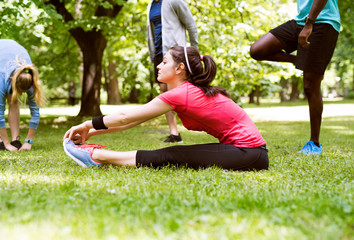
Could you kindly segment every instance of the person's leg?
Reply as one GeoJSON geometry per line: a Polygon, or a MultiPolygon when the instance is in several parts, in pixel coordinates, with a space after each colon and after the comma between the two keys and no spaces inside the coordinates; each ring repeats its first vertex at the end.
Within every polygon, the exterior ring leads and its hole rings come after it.
{"type": "Polygon", "coordinates": [[[77,145],[71,140],[65,139],[63,143],[64,150],[66,154],[82,167],[88,167],[101,166],[105,164],[111,164],[121,166],[136,166],[136,151],[122,152],[107,150],[102,149],[104,146],[96,144],[87,144],[77,145]]]}
{"type": "Polygon", "coordinates": [[[226,169],[235,170],[259,170],[268,169],[269,162],[266,147],[252,148],[239,148],[229,144],[220,144],[216,143],[185,146],[176,146],[155,150],[146,151],[145,150],[122,152],[100,149],[104,146],[92,144],[76,145],[67,139],[63,141],[64,150],[67,155],[80,165],[84,167],[103,166],[101,165],[110,164],[120,166],[141,166],[158,167],[170,165],[185,166],[197,169],[216,166],[226,169]]]}
{"type": "Polygon", "coordinates": [[[295,64],[296,59],[296,55],[289,54],[282,50],[287,46],[272,34],[273,33],[268,32],[258,40],[254,43],[251,45],[250,52],[251,57],[255,59],[260,61],[264,60],[280,62],[289,62],[295,64]]]}
{"type": "Polygon", "coordinates": [[[184,166],[197,169],[200,168],[205,168],[213,166],[217,166],[224,169],[237,170],[252,170],[254,169],[259,170],[268,169],[268,165],[269,163],[266,149],[258,148],[238,148],[229,144],[211,143],[213,144],[204,144],[185,146],[176,146],[155,150],[147,151],[141,150],[137,151],[136,160],[136,165],[141,166],[160,167],[169,165],[184,166]]]}
{"type": "MultiPolygon", "coordinates": [[[[14,136],[19,136],[19,108],[18,103],[16,107],[16,104],[11,104],[11,96],[7,96],[7,100],[9,104],[8,118],[10,127],[11,128],[12,138],[14,138],[14,136]]],[[[20,142],[17,144],[13,145],[13,141],[10,141],[10,139],[7,133],[7,131],[6,127],[0,130],[2,138],[0,136],[0,150],[16,151],[22,146],[20,142]]]]}
{"type": "Polygon", "coordinates": [[[92,160],[104,164],[110,164],[120,166],[136,166],[136,155],[137,151],[120,152],[102,149],[95,149],[93,152],[92,156],[92,160]]]}
{"type": "MultiPolygon", "coordinates": [[[[169,126],[170,134],[176,136],[180,135],[179,134],[177,127],[177,123],[176,114],[174,111],[170,111],[165,114],[167,122],[169,126]]],[[[159,83],[160,87],[161,93],[167,92],[168,90],[167,84],[163,83],[159,83]]]]}
{"type": "Polygon", "coordinates": [[[303,71],[304,92],[308,100],[309,107],[311,134],[310,139],[300,151],[301,153],[308,154],[322,154],[322,147],[319,143],[322,118],[323,104],[321,90],[321,82],[323,79],[326,68],[331,60],[338,37],[338,33],[331,25],[319,23],[320,24],[314,24],[312,33],[309,38],[310,45],[305,48],[298,46],[296,67],[297,68],[303,71]]]}
{"type": "MultiPolygon", "coordinates": [[[[170,135],[168,136],[164,142],[182,142],[182,139],[179,134],[177,127],[177,121],[176,114],[174,111],[170,111],[165,114],[165,115],[169,128],[170,135]]],[[[155,82],[159,84],[160,89],[160,93],[163,93],[168,91],[168,89],[167,84],[161,82],[157,80],[158,75],[158,71],[157,66],[161,63],[163,59],[163,54],[158,54],[160,55],[155,56],[154,61],[155,82]]]]}
{"type": "Polygon", "coordinates": [[[14,103],[11,102],[11,95],[10,95],[7,97],[8,105],[9,103],[8,119],[12,137],[12,141],[19,140],[19,125],[20,119],[19,104],[18,102],[14,103]]]}
{"type": "Polygon", "coordinates": [[[303,77],[304,87],[304,91],[306,96],[308,100],[309,108],[310,119],[311,135],[310,140],[314,142],[315,144],[319,144],[320,129],[321,125],[323,108],[323,104],[321,91],[320,86],[323,79],[323,75],[314,73],[304,72],[303,77]]]}

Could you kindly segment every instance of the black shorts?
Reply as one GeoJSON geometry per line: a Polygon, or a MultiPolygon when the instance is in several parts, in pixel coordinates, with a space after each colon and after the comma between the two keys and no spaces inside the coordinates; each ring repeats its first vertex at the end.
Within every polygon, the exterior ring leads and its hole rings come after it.
{"type": "Polygon", "coordinates": [[[224,169],[233,170],[241,170],[245,171],[254,170],[264,170],[268,169],[269,163],[267,150],[265,146],[254,148],[239,148],[230,144],[210,143],[212,144],[186,145],[178,145],[156,150],[149,150],[151,151],[141,150],[137,151],[136,160],[137,167],[138,166],[160,167],[169,165],[184,166],[196,169],[201,168],[205,168],[213,166],[217,166],[224,169]]]}
{"type": "Polygon", "coordinates": [[[163,59],[163,55],[161,54],[157,55],[154,58],[154,68],[155,82],[160,84],[161,82],[157,80],[158,75],[158,71],[157,66],[161,63],[163,59]]]}
{"type": "Polygon", "coordinates": [[[317,23],[313,25],[313,30],[308,40],[311,44],[306,47],[301,47],[298,43],[298,37],[300,33],[304,26],[297,24],[295,20],[291,20],[269,31],[272,34],[283,43],[286,45],[284,49],[288,54],[296,50],[297,50],[296,64],[296,68],[307,72],[315,73],[323,75],[332,57],[336,44],[338,36],[338,32],[329,24],[323,23],[317,23]]]}

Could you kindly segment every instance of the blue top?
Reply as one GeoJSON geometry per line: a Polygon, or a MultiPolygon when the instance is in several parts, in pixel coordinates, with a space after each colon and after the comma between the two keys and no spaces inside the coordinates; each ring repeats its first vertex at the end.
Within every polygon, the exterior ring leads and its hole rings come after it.
{"type": "MultiPolygon", "coordinates": [[[[328,1],[323,9],[319,14],[316,19],[315,23],[326,23],[332,25],[335,30],[339,32],[340,32],[341,21],[338,7],[338,3],[337,0],[328,0],[328,1]]],[[[297,0],[297,7],[298,15],[296,16],[294,20],[300,25],[305,25],[305,19],[308,15],[312,6],[313,2],[313,0],[297,0]]]]}
{"type": "Polygon", "coordinates": [[[153,0],[151,5],[150,14],[150,20],[153,24],[154,28],[154,38],[155,52],[155,56],[161,54],[162,54],[162,31],[161,12],[162,0],[160,0],[157,2],[154,0],[153,0]]]}
{"type": "MultiPolygon", "coordinates": [[[[0,128],[4,128],[6,127],[4,114],[6,106],[6,99],[8,95],[12,93],[12,87],[10,79],[12,72],[18,67],[17,58],[26,64],[32,64],[30,57],[28,53],[25,48],[24,48],[16,42],[12,40],[6,39],[0,39],[0,128]]],[[[27,91],[29,108],[30,108],[31,118],[29,125],[29,127],[33,129],[37,129],[39,122],[40,117],[39,110],[34,99],[34,93],[33,86],[27,91]]]]}

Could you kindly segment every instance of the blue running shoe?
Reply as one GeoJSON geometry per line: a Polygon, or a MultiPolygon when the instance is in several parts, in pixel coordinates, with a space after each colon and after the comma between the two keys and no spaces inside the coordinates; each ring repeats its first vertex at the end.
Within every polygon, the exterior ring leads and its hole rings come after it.
{"type": "Polygon", "coordinates": [[[302,153],[306,155],[317,154],[321,154],[322,152],[322,147],[321,143],[319,147],[315,145],[313,141],[308,141],[304,146],[299,152],[300,153],[302,153]]]}
{"type": "Polygon", "coordinates": [[[101,166],[104,164],[100,163],[99,163],[92,160],[92,154],[94,149],[100,149],[105,146],[93,144],[75,145],[72,140],[65,139],[63,143],[64,150],[67,155],[82,167],[101,166]]]}

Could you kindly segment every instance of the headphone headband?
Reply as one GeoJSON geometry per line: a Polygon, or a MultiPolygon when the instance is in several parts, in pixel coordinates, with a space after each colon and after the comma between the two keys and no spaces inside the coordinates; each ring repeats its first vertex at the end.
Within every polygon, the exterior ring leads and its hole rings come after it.
{"type": "Polygon", "coordinates": [[[191,75],[193,75],[193,71],[192,73],[189,63],[187,52],[187,48],[185,45],[184,48],[185,57],[188,69],[190,71],[191,75]]]}

